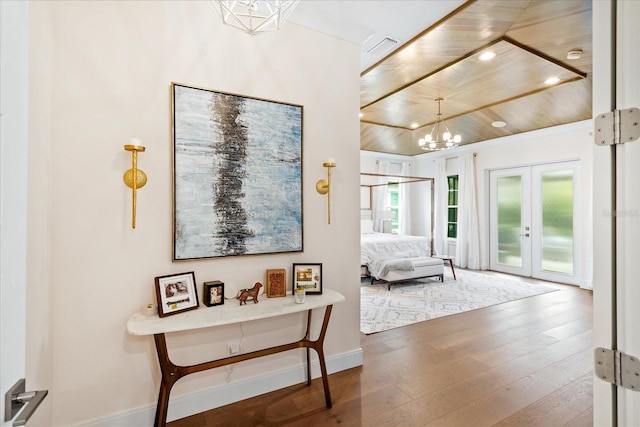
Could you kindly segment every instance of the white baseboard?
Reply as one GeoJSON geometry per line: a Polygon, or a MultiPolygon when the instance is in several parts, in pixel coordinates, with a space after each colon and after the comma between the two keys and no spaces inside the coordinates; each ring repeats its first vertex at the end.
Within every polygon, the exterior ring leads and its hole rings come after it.
{"type": "MultiPolygon", "coordinates": [[[[220,386],[170,399],[167,421],[175,420],[266,393],[306,381],[306,372],[304,364],[296,366],[220,386]],[[213,401],[216,405],[212,406],[213,401]]],[[[115,414],[85,423],[78,424],[82,426],[109,427],[153,426],[154,422],[156,406],[152,405],[115,414]]],[[[363,365],[363,357],[362,348],[350,352],[326,358],[327,370],[329,374],[349,369],[363,365]]],[[[320,369],[319,364],[317,360],[312,361],[311,372],[312,378],[320,378],[320,369]]]]}

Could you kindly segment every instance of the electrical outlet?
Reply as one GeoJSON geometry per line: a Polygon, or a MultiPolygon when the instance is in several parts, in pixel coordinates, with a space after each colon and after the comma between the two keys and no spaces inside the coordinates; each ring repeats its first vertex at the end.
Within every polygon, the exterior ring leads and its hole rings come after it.
{"type": "Polygon", "coordinates": [[[235,355],[240,353],[241,351],[240,345],[237,343],[228,343],[227,347],[228,349],[228,355],[231,356],[235,355]]]}

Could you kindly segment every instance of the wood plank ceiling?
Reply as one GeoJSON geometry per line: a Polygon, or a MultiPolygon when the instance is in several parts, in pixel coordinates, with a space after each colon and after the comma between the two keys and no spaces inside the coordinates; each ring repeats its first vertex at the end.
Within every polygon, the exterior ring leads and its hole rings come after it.
{"type": "Polygon", "coordinates": [[[442,97],[441,108],[442,116],[452,132],[462,134],[462,145],[592,118],[591,90],[592,86],[592,11],[591,0],[471,0],[361,74],[361,150],[414,156],[426,152],[418,146],[418,139],[431,130],[439,110],[435,98],[442,97]],[[480,61],[478,56],[487,51],[496,52],[495,58],[489,61],[480,61]],[[579,59],[567,60],[567,52],[578,49],[583,52],[579,59]],[[558,82],[552,85],[544,84],[548,77],[558,77],[558,82]],[[507,122],[503,128],[491,127],[494,121],[507,122]]]}

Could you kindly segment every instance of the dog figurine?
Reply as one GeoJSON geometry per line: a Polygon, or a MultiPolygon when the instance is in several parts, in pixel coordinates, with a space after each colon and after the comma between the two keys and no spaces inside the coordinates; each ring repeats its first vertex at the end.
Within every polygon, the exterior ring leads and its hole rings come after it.
{"type": "Polygon", "coordinates": [[[260,288],[264,285],[260,284],[262,283],[256,282],[252,288],[248,289],[242,289],[239,295],[235,298],[240,300],[240,305],[246,305],[247,299],[251,297],[254,303],[258,303],[258,296],[260,288]]]}

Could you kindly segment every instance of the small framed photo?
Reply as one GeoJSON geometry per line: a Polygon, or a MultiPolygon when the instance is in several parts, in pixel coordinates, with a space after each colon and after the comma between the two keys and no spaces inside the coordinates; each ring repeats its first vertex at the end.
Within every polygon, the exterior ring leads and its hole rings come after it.
{"type": "Polygon", "coordinates": [[[268,269],[266,272],[266,293],[268,298],[277,297],[286,297],[286,269],[268,269]]]}
{"type": "Polygon", "coordinates": [[[305,288],[306,294],[322,294],[322,265],[320,262],[315,264],[293,264],[293,290],[299,287],[305,288]]]}
{"type": "Polygon", "coordinates": [[[210,307],[224,304],[224,283],[220,281],[216,280],[217,281],[204,282],[203,287],[203,300],[205,305],[210,307]]]}
{"type": "Polygon", "coordinates": [[[158,316],[162,317],[187,311],[197,309],[199,305],[194,272],[188,272],[179,274],[155,277],[156,292],[158,307],[158,316]]]}

